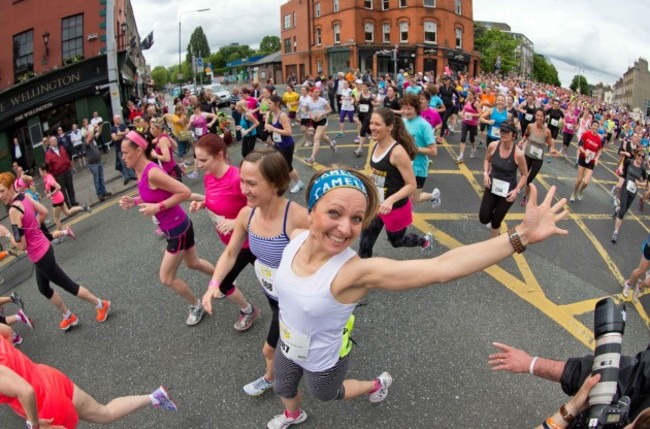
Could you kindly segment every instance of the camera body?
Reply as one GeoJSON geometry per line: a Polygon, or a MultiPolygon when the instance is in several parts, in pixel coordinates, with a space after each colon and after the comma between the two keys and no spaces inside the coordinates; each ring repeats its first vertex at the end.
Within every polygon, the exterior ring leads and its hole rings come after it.
{"type": "Polygon", "coordinates": [[[591,375],[600,374],[600,379],[597,385],[593,387],[589,394],[589,409],[577,416],[571,427],[576,429],[585,428],[623,428],[627,423],[629,413],[630,401],[629,397],[622,397],[616,401],[622,341],[625,326],[626,312],[624,304],[617,305],[613,298],[609,297],[601,300],[596,304],[594,316],[594,333],[596,344],[591,375]]]}

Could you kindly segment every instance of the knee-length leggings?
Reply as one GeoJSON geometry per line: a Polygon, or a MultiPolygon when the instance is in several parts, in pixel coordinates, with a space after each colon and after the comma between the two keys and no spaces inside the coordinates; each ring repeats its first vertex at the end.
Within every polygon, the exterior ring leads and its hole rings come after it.
{"type": "Polygon", "coordinates": [[[486,188],[483,195],[479,212],[479,219],[482,224],[486,224],[491,223],[492,229],[499,229],[502,222],[514,201],[512,202],[508,202],[505,197],[498,196],[492,193],[490,189],[486,188]]]}
{"type": "MultiPolygon", "coordinates": [[[[372,256],[373,247],[380,233],[384,226],[384,221],[377,215],[361,233],[359,248],[359,254],[361,258],[368,258],[372,256]]],[[[411,247],[422,246],[425,241],[424,237],[411,233],[406,233],[407,228],[394,232],[386,231],[389,241],[393,247],[411,247]]]]}
{"type": "Polygon", "coordinates": [[[52,298],[54,291],[50,285],[51,281],[74,296],[78,294],[80,286],[67,275],[57,263],[52,246],[51,245],[46,253],[39,261],[35,262],[35,273],[37,285],[40,293],[48,299],[52,298]]]}

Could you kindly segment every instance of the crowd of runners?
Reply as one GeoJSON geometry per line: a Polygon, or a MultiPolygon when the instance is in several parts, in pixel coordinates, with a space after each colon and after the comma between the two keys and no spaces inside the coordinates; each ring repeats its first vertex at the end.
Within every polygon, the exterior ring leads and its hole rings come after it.
{"type": "MultiPolygon", "coordinates": [[[[238,308],[234,329],[247,332],[264,311],[271,314],[267,337],[262,347],[263,367],[242,390],[254,397],[273,389],[285,409],[266,424],[270,429],[284,429],[308,418],[301,406],[300,380],[309,396],[325,401],[367,396],[370,402],[384,401],[394,378],[386,371],[371,380],[347,380],[355,306],[373,289],[401,291],[447,282],[475,273],[554,235],[567,234],[555,224],[567,214],[565,198],[554,202],[555,187],[539,199],[534,181],[546,162],[566,156],[579,167],[571,203],[582,200],[605,147],[616,144],[620,158],[616,173],[620,179],[611,191],[614,220],[612,243],[617,241],[622,221],[640,188],[647,188],[648,131],[640,115],[566,90],[516,77],[413,74],[402,72],[377,78],[351,70],[329,78],[306,78],[297,92],[291,83],[281,95],[272,83],[232,89],[230,115],[219,109],[209,93],[183,96],[166,112],[141,106],[128,123],[134,125],[115,136],[126,171],[133,171],[139,195],[120,197],[121,209],[134,209],[154,222],[167,241],[158,279],[188,305],[187,325],[197,325],[212,308],[214,299],[226,299],[238,308]],[[383,228],[392,247],[419,247],[426,253],[434,246],[432,234],[411,232],[414,204],[428,203],[433,211],[441,206],[441,190],[428,184],[432,161],[445,137],[459,131],[461,139],[455,162],[463,165],[469,136],[469,159],[482,158],[484,192],[477,217],[491,230],[490,239],[452,250],[432,259],[396,261],[373,257],[373,247],[383,228]],[[346,168],[324,168],[304,182],[293,164],[296,144],[312,147],[305,164],[316,165],[322,141],[334,152],[334,160],[345,160],[336,143],[346,140],[344,121],[357,125],[349,141],[358,144],[351,156],[368,154],[369,176],[346,168]],[[192,218],[203,212],[215,223],[215,238],[226,247],[215,264],[198,256],[192,218]],[[269,303],[259,307],[237,287],[236,278],[250,264],[269,303]],[[206,274],[206,288],[201,299],[177,273],[181,263],[206,274]],[[517,199],[526,210],[521,224],[502,232],[502,221],[517,199]],[[191,178],[203,177],[204,192],[193,193],[183,181],[193,163],[191,178]],[[240,143],[243,160],[239,167],[229,161],[228,146],[240,143]],[[328,120],[341,124],[335,141],[327,135],[328,120]],[[305,189],[305,197],[286,197],[305,189]],[[351,248],[359,238],[358,253],[351,248]]],[[[150,395],[120,398],[102,407],[56,369],[36,365],[9,344],[20,345],[22,336],[0,325],[0,403],[6,402],[27,421],[28,427],[75,427],[78,419],[107,424],[147,404],[175,411],[176,406],[162,386],[150,395]]],[[[0,226],[0,235],[34,262],[39,292],[62,313],[61,329],[68,330],[79,322],[50,282],[96,307],[98,324],[107,320],[112,304],[69,278],[57,263],[50,243],[54,238],[44,225],[48,211],[30,191],[29,177],[1,173],[0,197],[9,207],[10,228],[0,226]]],[[[639,267],[623,285],[623,295],[638,297],[650,279],[644,272],[650,267],[650,245],[647,240],[639,267]]],[[[0,299],[0,305],[14,303],[17,314],[1,317],[0,324],[33,326],[18,295],[0,299]]],[[[75,236],[57,221],[58,233],[75,236]]],[[[639,199],[642,208],[647,190],[639,199]]]]}

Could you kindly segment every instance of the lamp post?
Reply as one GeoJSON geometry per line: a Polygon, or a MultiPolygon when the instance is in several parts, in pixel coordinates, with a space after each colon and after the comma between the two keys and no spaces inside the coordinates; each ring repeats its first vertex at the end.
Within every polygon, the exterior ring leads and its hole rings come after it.
{"type": "Polygon", "coordinates": [[[179,11],[178,16],[178,21],[179,31],[178,38],[179,36],[178,53],[179,58],[178,67],[178,74],[181,75],[181,63],[182,65],[181,58],[181,19],[183,14],[205,12],[210,10],[210,8],[203,8],[205,9],[201,9],[186,11],[179,11]]]}

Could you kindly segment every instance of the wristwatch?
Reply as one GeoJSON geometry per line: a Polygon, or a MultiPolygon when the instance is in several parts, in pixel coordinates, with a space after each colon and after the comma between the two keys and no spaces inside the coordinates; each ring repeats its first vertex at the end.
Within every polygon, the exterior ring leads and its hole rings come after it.
{"type": "Polygon", "coordinates": [[[39,429],[41,424],[37,423],[34,424],[30,423],[31,422],[27,420],[25,421],[26,427],[28,429],[39,429]]]}
{"type": "Polygon", "coordinates": [[[563,403],[559,410],[560,414],[565,421],[565,422],[570,423],[574,420],[575,416],[574,416],[568,411],[566,407],[566,402],[564,405],[563,403]]]}
{"type": "Polygon", "coordinates": [[[520,238],[518,233],[516,232],[515,228],[510,228],[507,233],[508,235],[509,240],[515,251],[515,252],[520,254],[524,252],[526,250],[526,246],[523,245],[520,238]]]}

